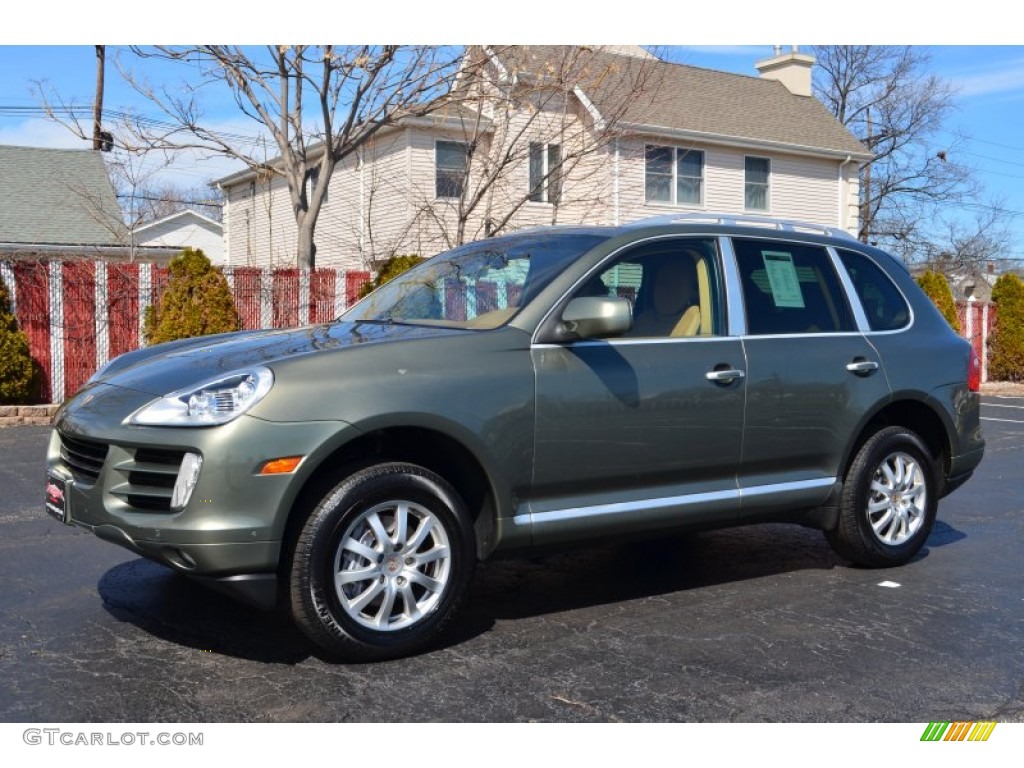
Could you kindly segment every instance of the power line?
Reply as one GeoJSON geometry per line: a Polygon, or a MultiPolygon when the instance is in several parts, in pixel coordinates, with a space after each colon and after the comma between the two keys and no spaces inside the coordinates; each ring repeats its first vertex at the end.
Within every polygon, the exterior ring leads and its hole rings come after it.
{"type": "Polygon", "coordinates": [[[116,194],[117,198],[126,199],[139,200],[151,202],[159,202],[186,205],[196,205],[210,207],[223,207],[225,201],[211,200],[193,200],[126,193],[116,194]]]}
{"type": "Polygon", "coordinates": [[[1019,162],[1011,161],[1000,158],[977,154],[975,153],[965,151],[961,153],[968,156],[1003,164],[1024,167],[1024,162],[1019,162]]]}
{"type": "Polygon", "coordinates": [[[1024,147],[1019,147],[985,140],[976,138],[971,138],[970,141],[999,147],[1010,150],[1024,152],[1024,147]]]}
{"type": "MultiPolygon", "coordinates": [[[[65,106],[50,108],[32,105],[0,105],[0,116],[52,118],[55,113],[73,120],[89,120],[92,116],[91,107],[79,106],[65,106]]],[[[146,128],[173,131],[183,130],[183,125],[176,123],[118,110],[104,110],[108,117],[129,122],[146,128]]],[[[229,132],[223,132],[210,130],[209,133],[225,139],[241,143],[258,144],[264,142],[264,137],[251,134],[247,135],[229,132]]]]}

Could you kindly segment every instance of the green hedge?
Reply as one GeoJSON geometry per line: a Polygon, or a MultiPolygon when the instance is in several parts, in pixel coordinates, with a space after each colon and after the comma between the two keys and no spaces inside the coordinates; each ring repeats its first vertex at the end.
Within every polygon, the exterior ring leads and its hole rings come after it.
{"type": "Polygon", "coordinates": [[[223,274],[215,268],[201,250],[187,248],[168,263],[170,277],[169,283],[159,302],[145,309],[143,335],[148,345],[180,339],[239,330],[242,326],[233,297],[223,274]]]}
{"type": "Polygon", "coordinates": [[[958,333],[961,329],[952,292],[947,278],[940,272],[930,270],[925,272],[917,278],[917,282],[943,315],[952,328],[958,333]]]}
{"type": "Polygon", "coordinates": [[[989,340],[989,358],[988,371],[990,379],[998,381],[1024,381],[1024,282],[1016,274],[1006,273],[998,278],[993,288],[992,299],[997,305],[996,328],[989,340]]]}
{"type": "Polygon", "coordinates": [[[394,256],[383,262],[375,278],[363,285],[360,291],[359,298],[363,298],[377,288],[425,260],[422,256],[410,254],[394,256]]]}
{"type": "Polygon", "coordinates": [[[17,322],[11,310],[8,290],[0,279],[0,405],[26,404],[38,399],[39,381],[38,368],[31,356],[27,336],[17,328],[17,322]]]}

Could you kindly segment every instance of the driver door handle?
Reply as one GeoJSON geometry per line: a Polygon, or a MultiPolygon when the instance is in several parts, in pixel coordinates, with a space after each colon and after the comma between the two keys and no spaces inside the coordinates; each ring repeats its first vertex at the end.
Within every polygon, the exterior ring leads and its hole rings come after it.
{"type": "Polygon", "coordinates": [[[866,360],[862,358],[858,358],[846,365],[847,371],[862,376],[868,376],[879,368],[878,362],[866,360]]]}
{"type": "Polygon", "coordinates": [[[743,379],[745,375],[744,371],[736,369],[730,369],[717,369],[709,371],[705,374],[706,379],[713,382],[729,384],[736,380],[743,379]]]}

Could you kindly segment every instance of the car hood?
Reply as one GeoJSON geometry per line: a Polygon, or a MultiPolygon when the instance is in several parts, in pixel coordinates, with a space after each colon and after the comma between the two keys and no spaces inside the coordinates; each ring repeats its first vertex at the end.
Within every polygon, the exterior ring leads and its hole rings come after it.
{"type": "Polygon", "coordinates": [[[303,355],[331,352],[354,346],[472,333],[466,330],[413,325],[345,322],[274,331],[249,331],[185,340],[136,351],[117,359],[94,381],[160,396],[242,368],[258,365],[272,367],[275,362],[303,355]]]}

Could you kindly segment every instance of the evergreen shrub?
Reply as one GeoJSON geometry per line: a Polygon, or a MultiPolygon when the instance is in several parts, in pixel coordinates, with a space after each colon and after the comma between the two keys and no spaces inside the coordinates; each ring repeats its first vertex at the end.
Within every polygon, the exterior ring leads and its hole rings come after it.
{"type": "Polygon", "coordinates": [[[234,300],[225,277],[199,249],[187,248],[169,262],[169,283],[159,301],[145,310],[143,332],[146,343],[150,345],[179,339],[240,330],[242,326],[234,300]]]}
{"type": "Polygon", "coordinates": [[[952,292],[947,278],[940,272],[930,270],[925,272],[917,278],[917,282],[943,315],[952,328],[960,334],[960,325],[952,292]]]}
{"type": "Polygon", "coordinates": [[[16,319],[12,313],[8,291],[2,280],[0,280],[0,405],[28,404],[38,397],[39,374],[37,365],[31,356],[27,336],[18,329],[16,319]]]}
{"type": "Polygon", "coordinates": [[[997,307],[996,327],[989,340],[989,354],[988,373],[991,380],[1017,382],[1024,381],[1024,281],[1014,273],[1005,273],[998,278],[993,288],[992,298],[997,307]]]}

